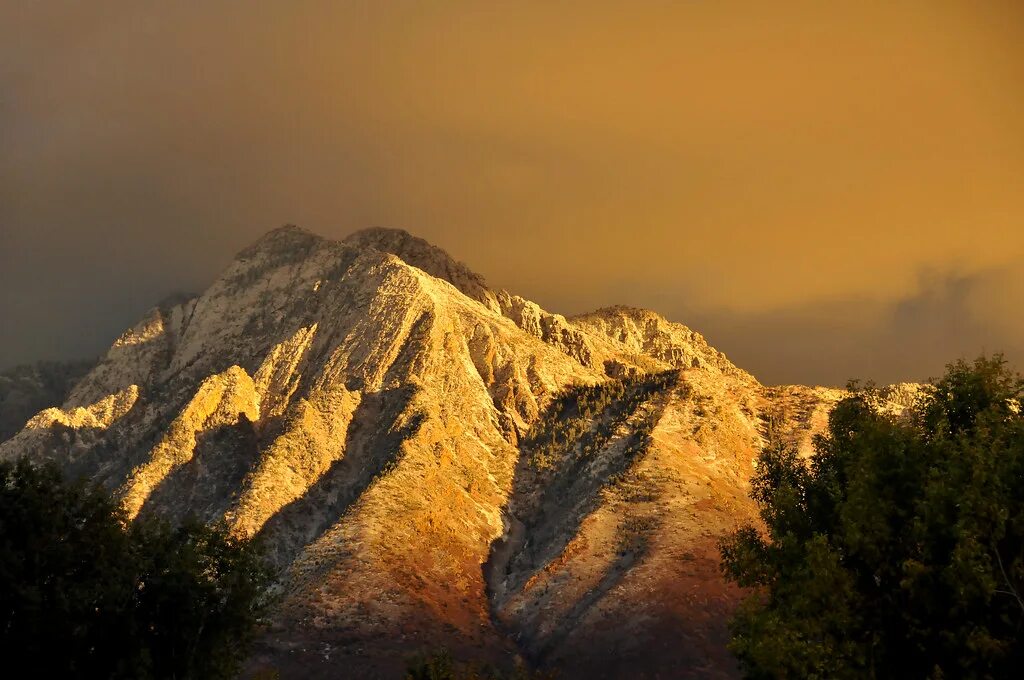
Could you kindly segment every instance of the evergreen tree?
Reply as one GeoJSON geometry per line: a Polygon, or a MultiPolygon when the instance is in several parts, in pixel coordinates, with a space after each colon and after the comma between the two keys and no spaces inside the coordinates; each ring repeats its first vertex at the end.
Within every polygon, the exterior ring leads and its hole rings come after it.
{"type": "Polygon", "coordinates": [[[999,356],[954,364],[910,412],[897,417],[878,412],[873,390],[863,390],[837,405],[810,461],[801,460],[792,450],[776,447],[763,453],[752,487],[766,531],[745,527],[722,543],[723,569],[728,578],[753,590],[732,621],[732,648],[748,678],[1017,678],[1024,663],[1024,421],[1021,411],[1022,381],[999,356]]]}
{"type": "Polygon", "coordinates": [[[66,482],[54,465],[36,467],[24,460],[0,464],[0,655],[6,667],[25,669],[27,676],[73,678],[233,678],[245,651],[245,644],[262,609],[262,599],[269,577],[257,545],[231,537],[225,530],[190,521],[177,528],[151,518],[140,518],[129,526],[119,504],[101,487],[81,482],[66,482]]]}

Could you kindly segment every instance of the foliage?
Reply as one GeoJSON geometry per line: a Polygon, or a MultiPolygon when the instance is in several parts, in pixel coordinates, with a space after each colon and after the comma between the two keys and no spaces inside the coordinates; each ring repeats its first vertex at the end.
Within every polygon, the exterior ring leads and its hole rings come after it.
{"type": "Polygon", "coordinates": [[[456,661],[446,649],[414,660],[409,664],[404,680],[555,680],[556,674],[548,672],[531,672],[520,668],[509,675],[486,665],[456,661]]]}
{"type": "MultiPolygon", "coordinates": [[[[530,463],[535,469],[548,470],[557,466],[560,461],[571,453],[578,452],[584,456],[599,452],[618,428],[652,395],[675,385],[678,379],[678,371],[671,370],[658,373],[637,375],[588,386],[574,386],[562,393],[540,421],[536,423],[523,443],[523,448],[531,451],[530,463]]],[[[655,423],[644,421],[640,426],[636,439],[639,445],[646,442],[646,438],[655,423]]]]}
{"type": "Polygon", "coordinates": [[[818,437],[814,457],[804,462],[791,450],[772,447],[763,454],[752,486],[768,536],[751,527],[743,528],[722,543],[723,570],[733,582],[754,589],[732,621],[732,646],[748,678],[979,678],[1012,677],[1024,664],[1024,422],[1020,409],[1024,381],[998,356],[949,365],[946,375],[902,417],[882,415],[874,406],[878,398],[868,389],[841,402],[832,413],[826,437],[818,437]]]}
{"type": "Polygon", "coordinates": [[[176,528],[155,519],[140,519],[128,527],[119,504],[99,486],[65,481],[55,466],[33,466],[24,459],[15,463],[0,463],[0,653],[8,667],[30,669],[36,677],[180,678],[233,678],[245,649],[244,644],[259,616],[269,575],[257,545],[233,538],[222,529],[190,521],[176,528]]]}

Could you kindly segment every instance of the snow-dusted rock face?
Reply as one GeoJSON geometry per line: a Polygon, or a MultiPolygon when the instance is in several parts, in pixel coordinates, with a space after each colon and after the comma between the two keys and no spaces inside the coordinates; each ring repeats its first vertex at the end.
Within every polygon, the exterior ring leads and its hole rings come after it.
{"type": "Polygon", "coordinates": [[[0,447],[0,458],[54,459],[118,492],[130,514],[157,513],[175,519],[193,513],[264,541],[282,571],[283,598],[252,662],[252,668],[274,667],[285,677],[396,676],[410,652],[447,647],[459,655],[500,662],[521,654],[531,664],[559,666],[566,677],[731,677],[736,671],[725,649],[725,619],[738,595],[718,575],[716,542],[723,533],[755,516],[746,487],[769,422],[806,447],[842,391],[805,388],[764,388],[694,332],[648,311],[613,307],[569,320],[504,291],[491,291],[481,277],[421,239],[397,230],[372,229],[337,243],[288,226],[268,234],[240,254],[204,293],[160,305],[120,338],[59,406],[42,410],[0,447]],[[541,434],[553,428],[561,434],[546,444],[541,434]]]}
{"type": "Polygon", "coordinates": [[[28,420],[42,410],[63,404],[73,386],[95,365],[95,361],[74,361],[70,362],[42,362],[32,365],[21,365],[0,373],[0,443],[21,430],[28,420]]]}
{"type": "Polygon", "coordinates": [[[381,228],[377,227],[356,232],[345,239],[345,243],[357,248],[370,248],[395,255],[407,263],[434,277],[447,281],[468,297],[477,301],[493,311],[500,311],[495,293],[489,289],[483,277],[469,269],[465,264],[455,261],[448,253],[424,240],[399,229],[381,228]]]}

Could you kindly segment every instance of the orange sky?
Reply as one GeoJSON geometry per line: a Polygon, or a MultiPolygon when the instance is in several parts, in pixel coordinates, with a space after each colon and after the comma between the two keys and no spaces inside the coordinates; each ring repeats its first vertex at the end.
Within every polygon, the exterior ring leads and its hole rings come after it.
{"type": "Polygon", "coordinates": [[[156,3],[55,1],[4,3],[0,11],[0,285],[0,366],[40,358],[96,352],[149,305],[175,289],[201,289],[236,251],[268,228],[290,221],[333,237],[370,225],[401,226],[448,249],[492,281],[566,314],[616,302],[651,307],[702,332],[736,361],[767,381],[842,382],[851,376],[887,380],[927,378],[956,356],[1000,349],[1024,359],[1024,3],[1012,2],[338,2],[217,0],[156,8],[156,3]]]}

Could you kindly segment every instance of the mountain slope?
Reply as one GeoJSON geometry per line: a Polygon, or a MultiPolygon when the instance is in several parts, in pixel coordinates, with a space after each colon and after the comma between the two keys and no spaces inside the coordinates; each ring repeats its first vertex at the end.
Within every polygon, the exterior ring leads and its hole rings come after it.
{"type": "Polygon", "coordinates": [[[64,402],[75,383],[94,367],[94,361],[73,361],[69,362],[43,362],[32,365],[21,365],[0,373],[0,441],[5,440],[18,432],[33,415],[46,408],[58,406],[64,402]]]}
{"type": "Polygon", "coordinates": [[[368,230],[337,243],[289,226],[272,232],[242,252],[210,287],[198,297],[158,307],[115,342],[106,356],[77,384],[61,407],[43,410],[0,448],[0,457],[51,458],[116,490],[130,512],[225,521],[238,534],[262,537],[283,572],[280,603],[251,666],[278,668],[284,677],[336,677],[339,668],[359,668],[361,677],[395,677],[409,652],[446,646],[457,653],[502,663],[517,655],[530,664],[560,666],[565,677],[730,677],[735,670],[724,648],[724,618],[738,596],[717,574],[716,538],[754,515],[745,489],[770,416],[784,436],[805,445],[840,392],[807,388],[764,388],[695,333],[645,310],[610,308],[569,320],[507,292],[490,290],[482,278],[429,244],[398,230],[368,230]]]}

